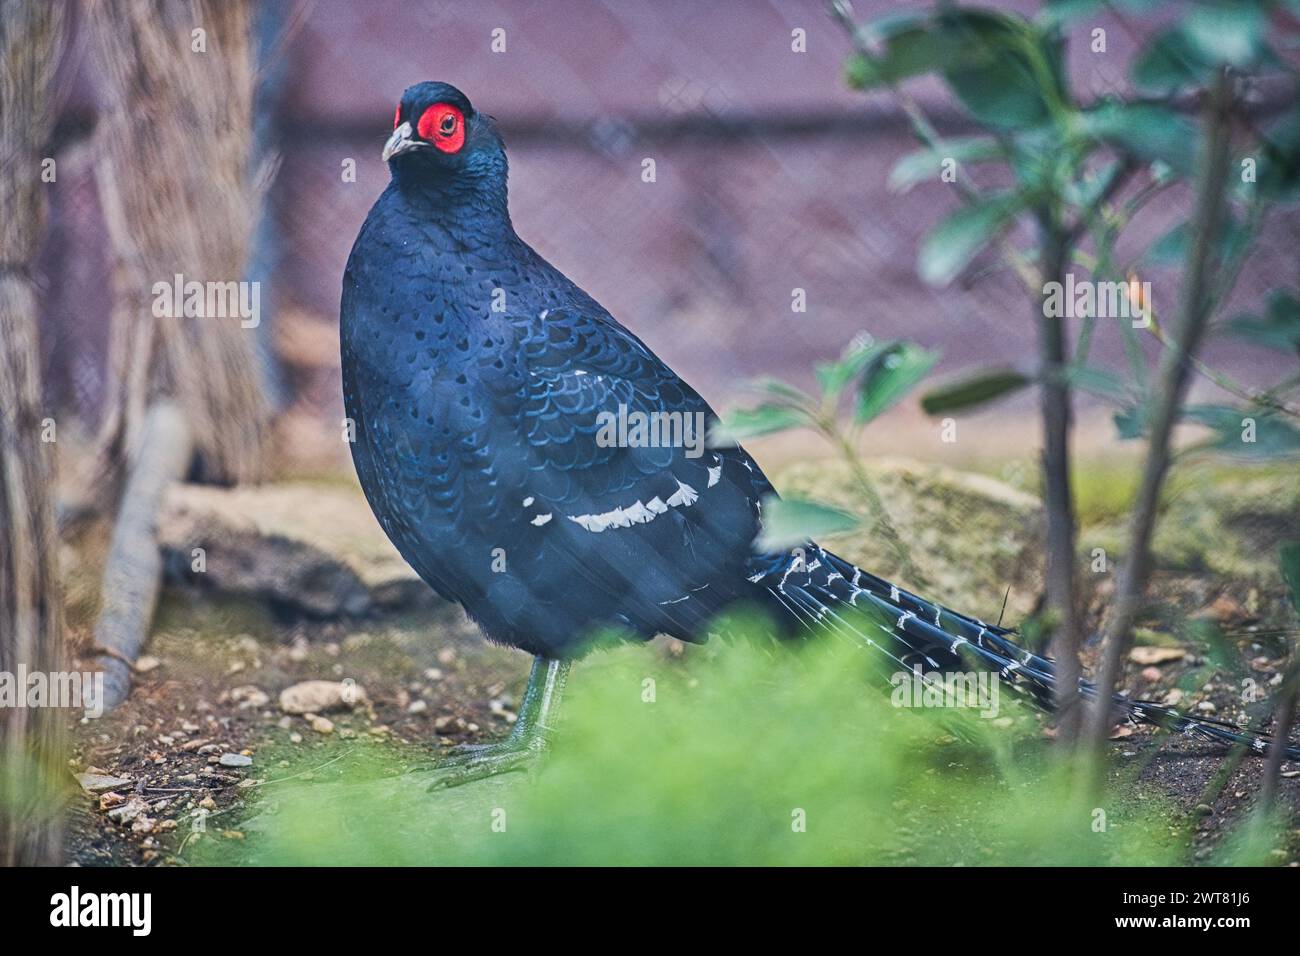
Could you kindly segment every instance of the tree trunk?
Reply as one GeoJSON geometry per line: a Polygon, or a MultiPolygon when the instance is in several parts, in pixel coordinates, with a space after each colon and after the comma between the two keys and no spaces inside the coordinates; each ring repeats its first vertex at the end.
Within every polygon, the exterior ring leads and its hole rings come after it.
{"type": "Polygon", "coordinates": [[[199,479],[224,484],[253,481],[261,475],[269,409],[261,387],[256,358],[258,327],[236,315],[188,315],[160,309],[156,284],[195,283],[221,287],[244,281],[259,201],[268,177],[252,167],[254,65],[251,0],[97,1],[88,19],[96,63],[102,75],[105,107],[97,140],[102,149],[97,179],[116,264],[110,375],[115,392],[100,440],[101,467],[110,474],[91,479],[110,488],[120,483],[125,456],[139,448],[147,409],[161,398],[177,401],[189,422],[199,479]]]}
{"type": "MultiPolygon", "coordinates": [[[[1040,332],[1041,402],[1044,442],[1042,464],[1047,531],[1046,599],[1052,627],[1051,655],[1056,659],[1058,683],[1055,697],[1059,743],[1066,748],[1074,747],[1082,721],[1077,687],[1081,672],[1079,653],[1081,644],[1075,566],[1075,521],[1070,471],[1070,439],[1072,420],[1069,385],[1064,376],[1068,359],[1064,319],[1043,314],[1041,297],[1034,300],[1040,332]]],[[[1044,254],[1043,281],[1063,282],[1069,244],[1049,210],[1039,216],[1044,254]]]]}
{"type": "MultiPolygon", "coordinates": [[[[19,671],[48,674],[66,669],[53,499],[55,467],[53,422],[42,407],[35,297],[29,271],[43,223],[45,183],[41,179],[42,152],[54,121],[48,94],[61,43],[61,12],[58,5],[38,0],[0,0],[0,233],[0,247],[8,258],[0,264],[0,671],[15,680],[19,671]]],[[[63,711],[47,706],[0,706],[0,865],[48,865],[58,862],[61,839],[59,785],[66,777],[63,711]]]]}

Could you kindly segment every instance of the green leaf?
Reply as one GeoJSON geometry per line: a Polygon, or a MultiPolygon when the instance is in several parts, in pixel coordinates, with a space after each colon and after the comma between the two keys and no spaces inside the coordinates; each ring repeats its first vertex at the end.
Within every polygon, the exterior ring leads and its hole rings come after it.
{"type": "Polygon", "coordinates": [[[781,380],[773,377],[764,377],[751,381],[746,388],[751,391],[768,398],[774,404],[789,406],[793,408],[811,408],[815,404],[810,396],[800,389],[781,380]]]}
{"type": "Polygon", "coordinates": [[[932,390],[921,398],[922,410],[931,415],[973,408],[1017,391],[1030,384],[1033,379],[1013,369],[983,371],[932,390]]]}
{"type": "Polygon", "coordinates": [[[1105,191],[1113,180],[1120,172],[1124,164],[1117,160],[1108,164],[1102,169],[1090,172],[1065,184],[1062,197],[1073,206],[1085,209],[1090,208],[1093,204],[1105,191]]]}
{"type": "Polygon", "coordinates": [[[871,49],[855,53],[846,63],[846,80],[852,88],[869,89],[896,83],[913,76],[940,71],[957,97],[978,120],[989,125],[1003,128],[1032,125],[1048,118],[1049,110],[1041,82],[1045,78],[1054,88],[1050,94],[1055,102],[1064,99],[1064,80],[1058,56],[1038,27],[1021,17],[988,10],[946,9],[932,15],[910,11],[881,18],[861,28],[862,38],[871,49]]]}
{"type": "MultiPolygon", "coordinates": [[[[1211,430],[1213,436],[1199,447],[1205,450],[1215,451],[1235,457],[1258,459],[1300,457],[1300,431],[1283,415],[1216,405],[1191,405],[1181,410],[1180,419],[1202,425],[1211,430]]],[[[1146,406],[1131,406],[1113,416],[1121,439],[1128,440],[1146,436],[1150,426],[1150,415],[1146,406]]]]}
{"type": "Polygon", "coordinates": [[[1172,111],[1156,105],[1108,103],[1080,115],[1080,127],[1085,134],[1106,143],[1143,162],[1162,162],[1179,174],[1185,176],[1191,172],[1196,152],[1197,131],[1194,125],[1172,111]]]}
{"type": "Polygon", "coordinates": [[[1142,437],[1146,434],[1149,427],[1148,417],[1145,407],[1134,405],[1120,410],[1113,415],[1113,420],[1117,428],[1118,436],[1121,440],[1134,440],[1142,437]]]}
{"type": "Polygon", "coordinates": [[[918,182],[939,178],[944,160],[952,159],[958,163],[980,163],[1002,158],[1004,154],[1001,144],[996,140],[986,136],[956,137],[943,141],[941,150],[924,149],[910,153],[899,160],[893,168],[888,179],[888,188],[895,192],[905,192],[918,182]]]}
{"type": "Polygon", "coordinates": [[[1172,28],[1156,34],[1136,58],[1132,69],[1134,82],[1142,91],[1163,94],[1171,93],[1185,87],[1206,85],[1212,67],[1202,59],[1198,49],[1180,29],[1172,28]]]}
{"type": "Polygon", "coordinates": [[[1255,3],[1238,1],[1230,3],[1197,4],[1190,9],[1181,26],[1189,47],[1197,52],[1204,61],[1216,64],[1226,64],[1242,68],[1258,63],[1264,54],[1265,10],[1255,3]]]}
{"type": "Polygon", "coordinates": [[[1269,293],[1264,318],[1245,313],[1228,322],[1228,329],[1234,335],[1258,345],[1287,351],[1300,353],[1300,302],[1289,291],[1278,289],[1269,293]]]}
{"type": "Polygon", "coordinates": [[[1289,590],[1292,604],[1298,614],[1300,611],[1300,541],[1293,541],[1282,544],[1279,550],[1280,554],[1280,563],[1282,576],[1289,590]]]}
{"type": "MultiPolygon", "coordinates": [[[[1191,227],[1189,223],[1185,222],[1172,228],[1153,243],[1146,252],[1144,257],[1148,262],[1158,265],[1180,264],[1186,261],[1190,250],[1191,227]]],[[[1235,259],[1243,250],[1250,237],[1244,227],[1225,211],[1225,218],[1216,246],[1216,254],[1220,261],[1235,259]]]]}
{"type": "Polygon", "coordinates": [[[989,198],[979,203],[959,208],[938,224],[923,241],[918,255],[918,270],[924,281],[933,285],[944,285],[960,273],[986,244],[991,241],[1020,209],[1022,200],[1015,195],[1003,193],[989,198]]]}
{"type": "Polygon", "coordinates": [[[1070,365],[1066,371],[1066,380],[1074,387],[1086,392],[1108,398],[1120,398],[1129,393],[1129,387],[1125,381],[1112,373],[1093,366],[1070,365]]]}
{"type": "Polygon", "coordinates": [[[1300,431],[1283,416],[1239,409],[1227,406],[1200,405],[1187,407],[1182,414],[1185,419],[1204,425],[1214,431],[1214,437],[1205,447],[1236,457],[1253,458],[1287,458],[1300,456],[1300,431]]]}
{"type": "Polygon", "coordinates": [[[872,59],[861,52],[854,52],[847,60],[845,64],[845,83],[851,89],[860,90],[872,88],[879,84],[877,71],[872,59]]]}
{"type": "Polygon", "coordinates": [[[1179,263],[1186,259],[1190,234],[1190,226],[1184,222],[1175,226],[1162,235],[1149,246],[1143,257],[1147,262],[1165,265],[1179,263]]]}
{"type": "Polygon", "coordinates": [[[748,438],[779,432],[808,425],[808,418],[797,410],[786,405],[762,404],[752,409],[733,409],[723,421],[715,421],[709,435],[709,447],[726,447],[748,438]]]}
{"type": "Polygon", "coordinates": [[[1064,73],[1058,52],[1040,29],[1020,16],[985,10],[964,9],[940,13],[939,19],[944,31],[961,52],[958,56],[949,58],[942,67],[943,74],[954,95],[977,120],[995,128],[1022,128],[1045,122],[1051,115],[1050,103],[1060,103],[1066,100],[1064,73]]]}
{"type": "Polygon", "coordinates": [[[1041,26],[1054,27],[1085,17],[1092,17],[1107,12],[1109,8],[1116,7],[1139,11],[1152,7],[1157,0],[1049,0],[1035,19],[1041,26]]]}
{"type": "Polygon", "coordinates": [[[815,367],[815,374],[824,396],[833,403],[848,384],[863,372],[872,360],[888,347],[890,343],[881,344],[876,342],[869,333],[863,332],[852,339],[839,358],[834,362],[818,363],[815,367]]]}
{"type": "Polygon", "coordinates": [[[762,530],[757,542],[758,548],[766,550],[781,550],[803,544],[817,538],[853,530],[861,525],[860,520],[850,513],[805,499],[791,497],[781,498],[770,494],[762,500],[762,530]]]}
{"type": "Polygon", "coordinates": [[[861,34],[868,44],[874,48],[873,52],[856,51],[847,64],[847,81],[854,89],[869,89],[898,82],[909,77],[933,71],[943,63],[949,52],[946,47],[947,38],[930,28],[927,15],[921,13],[905,12],[884,17],[861,27],[861,34]]]}
{"type": "Polygon", "coordinates": [[[937,352],[928,351],[912,343],[900,342],[880,351],[866,369],[860,382],[855,420],[859,423],[869,422],[900,401],[933,367],[940,357],[937,352]]]}
{"type": "Polygon", "coordinates": [[[1300,199],[1300,109],[1270,128],[1260,141],[1260,156],[1257,172],[1257,188],[1261,196],[1271,200],[1285,202],[1300,199]]]}
{"type": "Polygon", "coordinates": [[[1056,127],[1039,127],[1019,132],[1010,142],[1010,163],[1022,190],[1042,196],[1051,195],[1066,158],[1060,132],[1056,127]]]}
{"type": "Polygon", "coordinates": [[[1106,0],[1048,0],[1036,19],[1040,24],[1054,27],[1082,17],[1091,17],[1103,12],[1106,6],[1106,0]]]}

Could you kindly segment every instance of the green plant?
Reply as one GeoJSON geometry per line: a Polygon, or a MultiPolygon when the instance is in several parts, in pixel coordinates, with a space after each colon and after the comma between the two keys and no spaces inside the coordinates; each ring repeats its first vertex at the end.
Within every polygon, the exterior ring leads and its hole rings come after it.
{"type": "Polygon", "coordinates": [[[865,331],[850,342],[837,360],[818,364],[815,369],[818,392],[814,395],[779,380],[765,379],[752,384],[760,399],[756,406],[732,410],[711,436],[712,442],[724,444],[798,428],[812,428],[827,439],[848,465],[868,510],[867,519],[810,500],[793,497],[772,500],[764,504],[763,546],[776,549],[794,546],[812,537],[865,529],[885,537],[897,558],[902,575],[913,588],[925,588],[926,581],[893,525],[856,448],[860,429],[899,402],[920,382],[938,360],[938,354],[903,341],[877,342],[865,331]],[[848,425],[841,424],[841,411],[847,399],[853,410],[848,425]]]}
{"type": "MultiPolygon", "coordinates": [[[[534,780],[521,775],[428,794],[427,776],[381,744],[339,742],[306,758],[301,748],[259,752],[258,761],[289,761],[250,794],[249,818],[209,821],[203,838],[188,842],[187,863],[288,865],[1033,865],[1173,864],[1181,857],[1166,822],[1172,807],[1118,792],[1084,805],[1069,789],[1069,781],[1043,756],[1037,715],[1003,694],[998,718],[982,720],[973,709],[891,707],[889,695],[876,692],[878,661],[856,642],[814,641],[775,650],[745,639],[706,646],[680,660],[653,654],[597,654],[575,670],[572,692],[547,762],[534,780]],[[220,832],[231,828],[246,838],[229,839],[220,832]],[[1104,826],[1097,827],[1097,807],[1104,808],[1104,826]]],[[[744,634],[750,625],[735,619],[726,630],[744,634]]]]}
{"type": "MultiPolygon", "coordinates": [[[[1136,607],[1145,589],[1147,556],[1161,486],[1171,460],[1170,434],[1175,422],[1190,421],[1209,429],[1210,436],[1190,450],[1256,457],[1300,455],[1299,413],[1288,398],[1300,385],[1295,373],[1265,390],[1248,388],[1206,364],[1196,355],[1270,212],[1300,198],[1300,112],[1262,130],[1242,105],[1241,87],[1262,75],[1287,83],[1295,100],[1296,73],[1273,48],[1295,40],[1298,22],[1294,5],[1261,0],[1179,3],[1179,16],[1150,36],[1131,65],[1135,94],[1083,102],[1064,69],[1066,44],[1075,28],[1103,9],[1129,30],[1129,17],[1152,6],[1141,0],[1061,0],[1047,3],[1035,18],[946,2],[857,24],[847,1],[834,0],[830,10],[854,42],[845,73],[851,87],[891,92],[924,147],[898,162],[889,181],[899,191],[927,181],[950,181],[964,203],[935,226],[918,249],[917,272],[930,283],[947,284],[992,246],[1025,288],[1039,343],[1038,364],[1031,370],[993,367],[940,386],[923,397],[921,406],[931,414],[958,414],[1034,385],[1041,390],[1045,440],[1042,487],[1048,514],[1048,617],[1063,687],[1069,689],[1080,672],[1075,563],[1076,514],[1069,456],[1072,392],[1080,389],[1114,403],[1120,439],[1148,438],[1147,457],[1098,684],[1104,701],[1113,687],[1136,607]],[[1119,237],[1155,196],[1190,186],[1198,198],[1193,215],[1132,261],[1118,261],[1119,237]],[[983,132],[972,137],[944,138],[906,89],[906,81],[920,75],[935,75],[983,132]],[[1111,311],[1129,358],[1127,379],[1090,364],[1102,286],[1119,308],[1111,311]],[[1181,263],[1181,289],[1175,325],[1163,325],[1140,274],[1181,263]],[[1077,267],[1090,273],[1089,293],[1098,290],[1071,343],[1061,296],[1077,267]],[[1190,374],[1203,375],[1243,404],[1183,405],[1190,374]],[[998,167],[1009,188],[979,188],[969,171],[974,167],[998,167]],[[1140,344],[1146,334],[1162,346],[1161,366],[1153,375],[1140,344]]],[[[1236,316],[1216,329],[1269,348],[1300,351],[1300,303],[1293,292],[1277,288],[1256,313],[1236,316]]],[[[1071,689],[1061,696],[1063,741],[1070,745],[1082,730],[1071,689]]],[[[1088,737],[1095,742],[1105,733],[1105,708],[1097,708],[1088,737]]],[[[1106,32],[1091,29],[1088,40],[1104,49],[1106,32]]]]}

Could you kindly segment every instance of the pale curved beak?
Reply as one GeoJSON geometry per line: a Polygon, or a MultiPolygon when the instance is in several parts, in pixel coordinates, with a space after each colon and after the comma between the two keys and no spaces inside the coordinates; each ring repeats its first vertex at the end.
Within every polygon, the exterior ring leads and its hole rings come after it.
{"type": "Polygon", "coordinates": [[[409,121],[401,124],[395,129],[385,144],[382,154],[382,160],[386,162],[392,158],[415,149],[425,147],[427,144],[413,137],[413,132],[409,121]]]}

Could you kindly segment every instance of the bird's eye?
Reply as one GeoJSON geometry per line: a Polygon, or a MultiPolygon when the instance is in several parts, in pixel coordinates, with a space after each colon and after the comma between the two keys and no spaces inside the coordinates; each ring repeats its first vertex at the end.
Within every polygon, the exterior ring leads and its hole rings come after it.
{"type": "Polygon", "coordinates": [[[463,112],[453,104],[443,103],[436,103],[424,110],[416,125],[418,134],[422,140],[431,144],[442,152],[449,154],[458,152],[465,142],[465,126],[463,112]]]}

